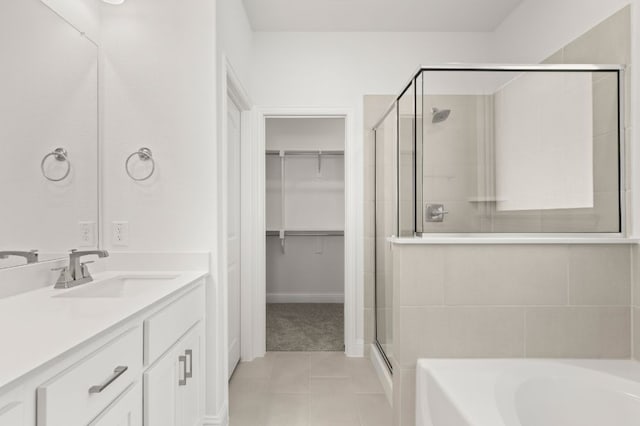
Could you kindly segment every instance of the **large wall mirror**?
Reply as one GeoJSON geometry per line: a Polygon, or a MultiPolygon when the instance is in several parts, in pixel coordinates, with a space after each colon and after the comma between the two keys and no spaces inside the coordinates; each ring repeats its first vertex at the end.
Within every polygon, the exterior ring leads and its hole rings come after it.
{"type": "MultiPolygon", "coordinates": [[[[40,262],[64,257],[71,248],[90,248],[99,246],[98,137],[98,46],[40,0],[1,0],[0,6],[0,194],[2,201],[0,211],[0,251],[28,251],[37,248],[40,262]]],[[[0,268],[20,266],[28,261],[23,257],[9,256],[0,260],[0,268]]]]}

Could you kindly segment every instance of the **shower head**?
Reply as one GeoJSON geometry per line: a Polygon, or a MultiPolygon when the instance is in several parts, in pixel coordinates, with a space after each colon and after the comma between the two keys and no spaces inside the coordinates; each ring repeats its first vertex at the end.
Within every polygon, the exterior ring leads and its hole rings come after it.
{"type": "Polygon", "coordinates": [[[447,120],[452,110],[448,109],[444,109],[440,110],[440,109],[434,107],[433,109],[432,107],[432,123],[439,123],[443,122],[447,120]]]}

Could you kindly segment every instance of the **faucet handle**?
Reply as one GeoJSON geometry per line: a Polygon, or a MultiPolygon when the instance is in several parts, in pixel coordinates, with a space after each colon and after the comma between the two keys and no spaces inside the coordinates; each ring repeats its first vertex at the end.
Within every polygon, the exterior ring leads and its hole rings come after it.
{"type": "Polygon", "coordinates": [[[54,288],[59,289],[64,289],[69,288],[69,283],[73,281],[70,272],[69,268],[66,266],[62,266],[64,267],[53,268],[52,271],[61,271],[54,288]]]}
{"type": "Polygon", "coordinates": [[[80,264],[81,270],[81,278],[91,277],[91,275],[88,269],[87,265],[93,263],[95,263],[95,261],[88,261],[80,264]]]}

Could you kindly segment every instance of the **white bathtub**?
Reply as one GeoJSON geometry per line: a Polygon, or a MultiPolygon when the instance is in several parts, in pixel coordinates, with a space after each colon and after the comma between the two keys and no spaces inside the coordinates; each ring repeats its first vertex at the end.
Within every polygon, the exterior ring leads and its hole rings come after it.
{"type": "Polygon", "coordinates": [[[418,361],[417,371],[416,426],[640,426],[640,363],[631,361],[603,360],[440,360],[424,359],[418,361]]]}

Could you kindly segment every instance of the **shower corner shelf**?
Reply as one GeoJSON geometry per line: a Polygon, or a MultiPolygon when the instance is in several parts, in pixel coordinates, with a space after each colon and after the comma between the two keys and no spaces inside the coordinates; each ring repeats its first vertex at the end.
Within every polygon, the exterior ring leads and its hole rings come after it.
{"type": "Polygon", "coordinates": [[[477,197],[471,197],[467,199],[468,202],[473,203],[496,203],[502,201],[494,197],[488,196],[479,196],[477,197]]]}

